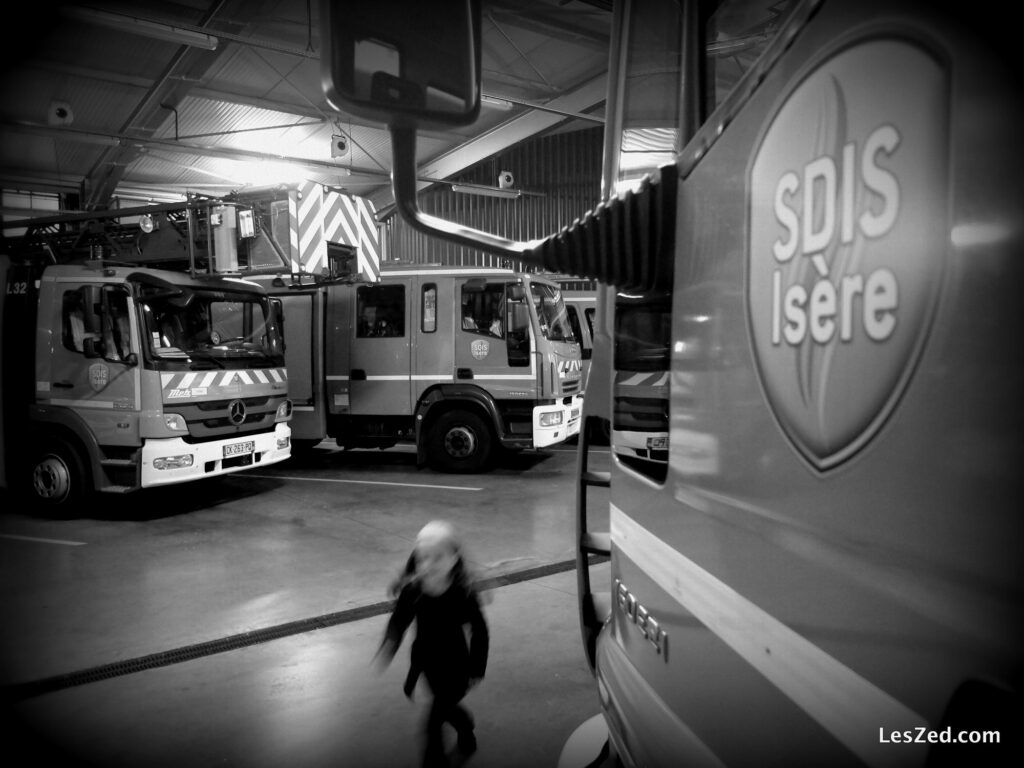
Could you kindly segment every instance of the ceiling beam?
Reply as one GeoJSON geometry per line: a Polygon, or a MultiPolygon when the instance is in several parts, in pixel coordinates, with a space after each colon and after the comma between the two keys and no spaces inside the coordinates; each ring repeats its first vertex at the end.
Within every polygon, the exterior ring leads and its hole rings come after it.
{"type": "MultiPolygon", "coordinates": [[[[604,103],[606,96],[606,85],[607,77],[606,73],[590,80],[575,90],[549,102],[545,106],[557,111],[542,112],[533,110],[512,118],[504,123],[421,165],[417,175],[421,178],[447,179],[464,169],[565,120],[564,112],[577,113],[592,109],[604,103]]],[[[389,190],[372,196],[379,209],[389,203],[389,190]]],[[[417,188],[423,189],[430,185],[421,181],[417,188]]]]}
{"type": "Polygon", "coordinates": [[[320,173],[334,173],[339,175],[368,176],[379,179],[388,179],[388,174],[382,170],[369,168],[355,168],[339,165],[333,162],[273,154],[228,147],[213,147],[166,139],[89,131],[64,127],[55,127],[37,123],[21,122],[4,122],[0,124],[3,129],[66,140],[134,150],[138,152],[150,149],[195,156],[234,160],[283,162],[320,173]]]}

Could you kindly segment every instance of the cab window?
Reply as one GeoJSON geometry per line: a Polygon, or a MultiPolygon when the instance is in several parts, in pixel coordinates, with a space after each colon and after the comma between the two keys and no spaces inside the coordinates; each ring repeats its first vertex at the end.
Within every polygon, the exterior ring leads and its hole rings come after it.
{"type": "Polygon", "coordinates": [[[394,337],[403,337],[405,325],[405,285],[394,285],[392,286],[360,286],[357,290],[357,338],[394,337]]]}
{"type": "Polygon", "coordinates": [[[462,286],[461,297],[461,328],[465,331],[495,338],[505,338],[505,318],[506,304],[504,283],[489,283],[482,285],[468,283],[462,286]]]}

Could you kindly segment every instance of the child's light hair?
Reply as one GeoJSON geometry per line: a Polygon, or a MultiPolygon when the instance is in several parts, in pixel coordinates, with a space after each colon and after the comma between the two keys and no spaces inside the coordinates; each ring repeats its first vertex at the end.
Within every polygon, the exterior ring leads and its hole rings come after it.
{"type": "Polygon", "coordinates": [[[389,584],[388,593],[395,598],[404,587],[414,582],[416,578],[416,555],[419,546],[448,543],[456,557],[453,573],[453,580],[459,587],[468,591],[476,592],[476,575],[471,570],[465,558],[465,552],[453,525],[445,520],[433,520],[424,525],[416,536],[415,544],[400,574],[389,584]]]}
{"type": "Polygon", "coordinates": [[[459,545],[454,527],[450,523],[440,520],[434,520],[426,524],[417,535],[416,540],[416,546],[440,544],[447,543],[456,554],[459,550],[459,545]]]}

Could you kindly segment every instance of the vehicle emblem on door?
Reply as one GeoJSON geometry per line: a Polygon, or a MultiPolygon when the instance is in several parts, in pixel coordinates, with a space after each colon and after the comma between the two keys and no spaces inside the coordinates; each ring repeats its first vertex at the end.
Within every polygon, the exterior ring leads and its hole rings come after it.
{"type": "Polygon", "coordinates": [[[98,392],[105,388],[109,382],[109,367],[101,363],[97,363],[90,366],[88,370],[89,382],[90,386],[94,391],[98,392]]]}
{"type": "Polygon", "coordinates": [[[750,170],[751,217],[747,287],[748,317],[762,387],[780,425],[801,455],[820,471],[835,467],[857,453],[877,434],[903,393],[923,348],[942,279],[948,236],[943,214],[947,209],[947,72],[922,49],[901,39],[876,39],[846,48],[821,64],[793,88],[768,127],[750,170]]]}
{"type": "Polygon", "coordinates": [[[235,399],[229,404],[228,411],[228,416],[231,423],[237,426],[242,424],[246,418],[246,408],[244,402],[239,399],[235,399]]]}
{"type": "Polygon", "coordinates": [[[490,344],[487,340],[474,340],[471,344],[471,354],[476,359],[483,359],[488,356],[490,344]]]}

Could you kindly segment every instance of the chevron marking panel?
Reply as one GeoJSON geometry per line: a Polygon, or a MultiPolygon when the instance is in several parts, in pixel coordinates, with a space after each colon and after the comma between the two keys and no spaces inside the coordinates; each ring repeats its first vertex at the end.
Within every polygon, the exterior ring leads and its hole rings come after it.
{"type": "Polygon", "coordinates": [[[303,183],[292,195],[294,209],[292,219],[294,252],[299,254],[298,263],[293,263],[293,271],[318,272],[326,266],[327,242],[333,242],[353,246],[357,249],[359,273],[370,280],[378,280],[380,275],[381,247],[380,230],[375,220],[373,206],[368,200],[331,191],[316,183],[303,183]]]}

